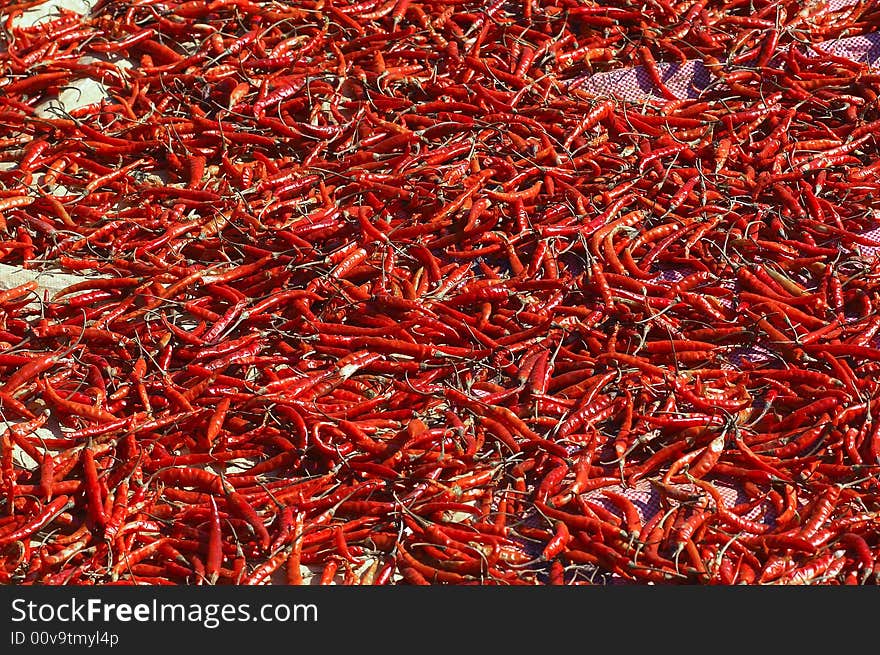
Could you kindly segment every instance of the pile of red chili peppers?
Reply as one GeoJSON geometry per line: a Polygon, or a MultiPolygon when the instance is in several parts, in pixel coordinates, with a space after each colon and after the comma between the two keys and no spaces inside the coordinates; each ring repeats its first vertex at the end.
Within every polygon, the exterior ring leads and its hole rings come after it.
{"type": "Polygon", "coordinates": [[[35,281],[0,294],[0,581],[13,584],[300,584],[309,570],[324,584],[874,584],[880,540],[880,268],[872,253],[880,178],[880,74],[811,44],[877,31],[880,7],[864,0],[836,9],[789,0],[387,0],[292,1],[101,2],[87,17],[69,13],[30,28],[14,22],[33,2],[6,7],[0,53],[0,262],[33,270],[59,269],[85,277],[56,296],[40,293],[35,281]],[[587,94],[580,83],[593,73],[641,65],[654,83],[656,102],[634,104],[587,94]],[[695,60],[712,72],[710,85],[681,100],[662,83],[661,64],[695,60]],[[109,97],[97,104],[49,114],[36,108],[82,78],[103,83],[109,97]],[[636,489],[647,490],[656,503],[634,501],[636,489]]]}

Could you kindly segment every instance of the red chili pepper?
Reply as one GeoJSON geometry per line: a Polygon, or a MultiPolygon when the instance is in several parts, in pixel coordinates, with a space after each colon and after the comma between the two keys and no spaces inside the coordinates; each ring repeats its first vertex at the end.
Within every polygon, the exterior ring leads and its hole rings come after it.
{"type": "Polygon", "coordinates": [[[46,505],[36,514],[23,524],[8,531],[0,532],[0,545],[7,545],[28,537],[32,535],[44,527],[57,518],[59,514],[72,507],[73,503],[67,496],[61,495],[56,498],[50,503],[46,505]]]}

